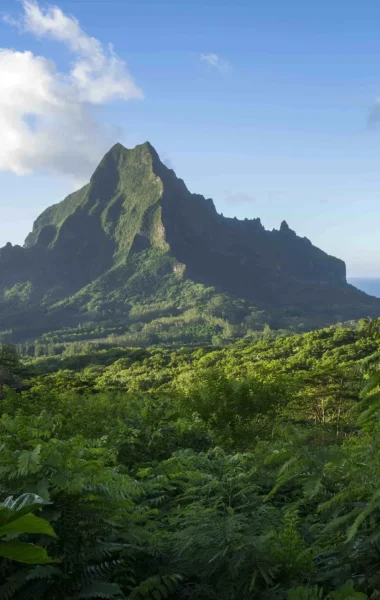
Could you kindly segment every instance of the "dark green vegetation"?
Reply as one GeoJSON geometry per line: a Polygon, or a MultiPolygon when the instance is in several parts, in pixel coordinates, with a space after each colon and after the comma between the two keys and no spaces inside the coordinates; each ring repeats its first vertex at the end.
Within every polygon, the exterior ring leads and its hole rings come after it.
{"type": "Polygon", "coordinates": [[[333,327],[305,334],[257,341],[242,340],[224,348],[181,349],[108,347],[77,343],[61,348],[61,355],[32,357],[35,347],[22,345],[25,355],[21,362],[11,346],[3,346],[0,355],[1,412],[0,429],[0,500],[7,499],[7,506],[0,506],[0,556],[9,556],[0,560],[0,599],[64,600],[106,598],[192,600],[352,600],[380,598],[380,426],[379,321],[360,322],[356,328],[333,327]],[[43,552],[37,565],[11,561],[14,544],[29,544],[29,552],[43,552]],[[32,494],[32,504],[24,501],[25,494],[32,494]]]}
{"type": "Polygon", "coordinates": [[[277,330],[301,331],[337,322],[380,314],[380,300],[370,297],[346,283],[344,263],[313,246],[309,240],[299,237],[283,222],[279,231],[266,231],[258,219],[240,221],[221,216],[216,211],[212,200],[189,192],[183,181],[161,163],[154,149],[147,143],[128,151],[118,143],[106,154],[87,185],[40,214],[23,247],[8,244],[0,250],[0,332],[6,333],[16,342],[36,339],[44,335],[52,341],[103,339],[110,336],[121,338],[129,345],[150,345],[157,342],[169,344],[222,342],[263,331],[265,325],[277,330]]]}

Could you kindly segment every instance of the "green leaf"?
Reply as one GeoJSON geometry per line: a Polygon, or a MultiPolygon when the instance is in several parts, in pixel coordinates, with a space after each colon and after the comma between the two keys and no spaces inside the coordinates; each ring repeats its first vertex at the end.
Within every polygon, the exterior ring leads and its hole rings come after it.
{"type": "Polygon", "coordinates": [[[360,592],[355,591],[352,580],[350,580],[329,595],[328,598],[332,600],[368,600],[368,596],[360,592]]]}
{"type": "Polygon", "coordinates": [[[42,480],[38,483],[37,487],[37,491],[39,495],[45,502],[49,502],[50,501],[49,488],[49,482],[46,480],[42,480]]]}
{"type": "Polygon", "coordinates": [[[51,481],[52,485],[62,490],[67,488],[68,484],[68,479],[65,475],[57,473],[51,477],[51,481]]]}
{"type": "Polygon", "coordinates": [[[0,543],[0,557],[26,564],[43,564],[55,562],[59,562],[59,561],[48,556],[46,550],[38,546],[31,544],[16,541],[14,542],[4,542],[0,543]]]}
{"type": "Polygon", "coordinates": [[[40,454],[41,446],[37,445],[33,451],[24,451],[19,454],[17,461],[18,467],[18,471],[19,475],[26,475],[30,473],[35,473],[38,471],[40,464],[40,454]]]}
{"type": "Polygon", "coordinates": [[[28,533],[43,534],[55,537],[57,537],[52,527],[47,521],[32,514],[26,514],[17,519],[7,523],[0,527],[0,536],[12,533],[28,533]]]}
{"type": "Polygon", "coordinates": [[[296,588],[289,589],[287,596],[287,600],[322,600],[323,594],[323,590],[316,585],[311,587],[304,587],[300,586],[296,588]]]}
{"type": "Polygon", "coordinates": [[[357,517],[354,522],[349,528],[347,532],[346,542],[349,542],[356,534],[360,526],[366,519],[371,513],[373,509],[369,507],[361,512],[357,517]]]}
{"type": "Polygon", "coordinates": [[[25,494],[13,501],[13,496],[7,498],[4,503],[0,504],[0,527],[18,519],[24,515],[31,513],[45,505],[45,504],[40,497],[33,494],[25,494]]]}
{"type": "Polygon", "coordinates": [[[44,504],[43,499],[39,496],[33,493],[25,493],[20,496],[14,500],[13,496],[9,496],[4,502],[3,505],[11,510],[19,510],[27,506],[37,505],[40,504],[44,504]]]}
{"type": "Polygon", "coordinates": [[[319,492],[322,486],[322,476],[318,475],[312,475],[307,478],[303,485],[304,493],[306,498],[311,499],[319,492]]]}

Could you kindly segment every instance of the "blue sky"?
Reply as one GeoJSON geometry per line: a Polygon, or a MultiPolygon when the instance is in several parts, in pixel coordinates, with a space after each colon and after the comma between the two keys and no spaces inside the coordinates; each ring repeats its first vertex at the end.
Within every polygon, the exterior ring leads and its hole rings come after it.
{"type": "MultiPolygon", "coordinates": [[[[105,46],[111,42],[115,52],[125,63],[136,88],[120,97],[116,94],[90,107],[92,117],[107,134],[107,143],[120,141],[129,147],[148,139],[192,191],[213,198],[218,210],[227,216],[260,217],[267,228],[278,228],[283,218],[300,235],[309,237],[314,244],[346,261],[349,276],[380,276],[380,241],[377,230],[380,211],[380,126],[368,127],[368,118],[380,93],[380,4],[373,0],[362,3],[338,0],[309,3],[294,0],[261,2],[146,2],[74,0],[54,3],[66,15],[76,17],[82,30],[105,46]]],[[[34,145],[27,155],[0,158],[0,243],[22,243],[35,218],[43,208],[60,200],[90,176],[93,164],[102,158],[95,153],[98,146],[90,143],[88,154],[85,139],[74,162],[82,167],[76,172],[68,157],[64,170],[45,153],[42,159],[34,145]],[[29,174],[19,174],[26,161],[29,174]]],[[[38,35],[32,27],[17,28],[9,20],[20,20],[23,10],[21,2],[2,0],[1,9],[7,19],[0,22],[0,47],[14,53],[28,52],[54,62],[61,75],[71,71],[73,60],[73,49],[47,35],[38,35]]],[[[64,131],[70,148],[71,127],[62,113],[62,130],[52,129],[58,144],[64,131]]],[[[11,136],[12,119],[3,122],[11,136]]],[[[39,3],[42,12],[50,5],[39,3]]]]}

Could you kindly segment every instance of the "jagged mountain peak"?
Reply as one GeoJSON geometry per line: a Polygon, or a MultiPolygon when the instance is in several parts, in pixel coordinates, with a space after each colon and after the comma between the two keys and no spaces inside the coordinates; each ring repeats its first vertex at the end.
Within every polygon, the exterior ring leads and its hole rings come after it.
{"type": "MultiPolygon", "coordinates": [[[[51,239],[51,235],[47,235],[41,231],[47,227],[56,229],[57,235],[67,219],[72,220],[74,216],[80,213],[99,217],[102,222],[102,227],[106,228],[111,220],[116,228],[115,220],[121,217],[122,208],[127,210],[129,206],[133,209],[137,201],[139,191],[143,192],[148,183],[157,188],[159,184],[158,178],[153,172],[153,162],[164,173],[166,168],[161,162],[156,151],[148,141],[129,150],[120,143],[116,143],[103,157],[94,171],[88,184],[59,203],[49,207],[37,218],[33,226],[33,231],[28,236],[25,242],[25,247],[30,247],[39,242],[42,232],[42,240],[49,239],[49,245],[57,238],[51,239]]],[[[145,194],[141,201],[148,200],[149,194],[145,194]]],[[[157,194],[154,194],[153,202],[157,201],[157,194]]]]}
{"type": "MultiPolygon", "coordinates": [[[[30,247],[38,243],[51,249],[56,248],[77,247],[77,255],[80,256],[85,242],[86,249],[95,244],[94,231],[98,248],[108,247],[108,264],[112,265],[114,258],[126,260],[131,250],[153,247],[169,252],[186,266],[186,271],[192,278],[224,288],[229,292],[253,297],[263,295],[262,281],[273,277],[278,288],[280,278],[287,275],[311,281],[325,280],[340,284],[345,281],[345,264],[308,244],[292,231],[284,220],[281,224],[280,233],[288,235],[277,237],[278,231],[266,231],[258,219],[241,221],[222,217],[217,213],[213,201],[197,194],[191,194],[182,180],[163,164],[153,146],[148,141],[129,149],[118,142],[106,153],[95,170],[88,185],[69,196],[62,202],[47,209],[35,222],[32,234],[26,239],[26,246],[30,247]],[[258,280],[261,288],[254,289],[258,280]]],[[[94,256],[99,255],[94,247],[94,256]]]]}
{"type": "Polygon", "coordinates": [[[298,237],[283,220],[279,230],[266,231],[259,219],[243,220],[226,218],[218,214],[212,200],[190,192],[182,179],[164,165],[154,147],[147,141],[129,150],[118,142],[105,154],[87,184],[57,204],[50,206],[36,220],[23,248],[7,247],[0,252],[0,312],[3,298],[19,293],[46,309],[61,303],[80,313],[95,306],[97,310],[117,310],[121,315],[136,298],[164,302],[167,293],[173,297],[191,283],[251,302],[262,309],[273,311],[301,311],[307,320],[312,314],[327,315],[323,323],[334,322],[342,314],[351,318],[380,312],[380,301],[372,299],[346,284],[345,263],[313,246],[309,240],[298,237]]]}
{"type": "Polygon", "coordinates": [[[101,161],[100,160],[99,167],[105,159],[113,159],[118,161],[122,158],[125,158],[129,155],[135,155],[140,157],[144,156],[151,156],[155,160],[160,160],[158,153],[151,143],[148,141],[136,145],[132,148],[128,148],[119,142],[115,143],[106,153],[101,161]]]}
{"type": "Polygon", "coordinates": [[[153,163],[154,160],[159,160],[158,154],[151,144],[147,141],[132,148],[128,148],[118,142],[113,145],[103,157],[94,171],[90,179],[90,181],[97,178],[98,174],[103,172],[108,176],[110,172],[105,169],[110,168],[122,170],[130,163],[146,163],[147,161],[153,163]]]}

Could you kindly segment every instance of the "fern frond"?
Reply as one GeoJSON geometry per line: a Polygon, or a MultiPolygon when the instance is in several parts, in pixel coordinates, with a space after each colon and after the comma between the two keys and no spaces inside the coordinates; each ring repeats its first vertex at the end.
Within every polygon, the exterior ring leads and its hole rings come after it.
{"type": "Polygon", "coordinates": [[[82,590],[74,597],[78,599],[91,599],[97,598],[110,599],[123,598],[124,596],[121,589],[118,584],[114,583],[110,583],[99,581],[95,581],[89,586],[82,590]]]}

